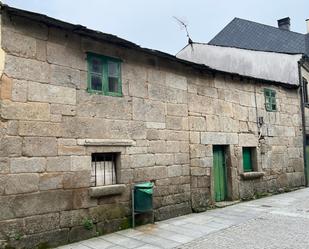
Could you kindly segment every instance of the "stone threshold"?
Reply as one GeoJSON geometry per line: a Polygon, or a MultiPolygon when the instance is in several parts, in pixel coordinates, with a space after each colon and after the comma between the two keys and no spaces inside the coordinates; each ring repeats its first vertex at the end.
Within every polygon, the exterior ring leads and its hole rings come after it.
{"type": "Polygon", "coordinates": [[[77,142],[78,145],[85,146],[133,146],[133,140],[125,139],[78,139],[77,142]]]}
{"type": "Polygon", "coordinates": [[[234,205],[240,203],[241,201],[242,200],[238,200],[234,201],[226,201],[216,202],[215,205],[216,208],[221,208],[234,205]]]}

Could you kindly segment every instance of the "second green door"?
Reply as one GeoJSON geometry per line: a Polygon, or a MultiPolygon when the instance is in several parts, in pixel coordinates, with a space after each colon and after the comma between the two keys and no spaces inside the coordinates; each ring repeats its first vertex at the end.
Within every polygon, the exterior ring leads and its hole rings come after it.
{"type": "Polygon", "coordinates": [[[226,184],[227,179],[226,174],[225,155],[224,150],[224,146],[214,146],[213,149],[213,169],[214,185],[215,201],[223,201],[226,199],[227,191],[227,182],[226,184]]]}

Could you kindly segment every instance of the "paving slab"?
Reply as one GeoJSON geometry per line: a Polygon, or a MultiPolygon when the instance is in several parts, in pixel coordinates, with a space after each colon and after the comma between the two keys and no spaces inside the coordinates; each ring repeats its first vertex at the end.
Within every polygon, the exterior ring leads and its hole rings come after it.
{"type": "Polygon", "coordinates": [[[129,229],[64,246],[58,247],[58,249],[112,249],[127,248],[150,249],[175,248],[192,249],[190,248],[211,249],[265,249],[309,249],[309,239],[308,231],[309,223],[309,188],[305,188],[300,190],[246,202],[242,202],[231,206],[211,210],[201,213],[195,213],[143,226],[138,227],[134,229],[129,229]]]}

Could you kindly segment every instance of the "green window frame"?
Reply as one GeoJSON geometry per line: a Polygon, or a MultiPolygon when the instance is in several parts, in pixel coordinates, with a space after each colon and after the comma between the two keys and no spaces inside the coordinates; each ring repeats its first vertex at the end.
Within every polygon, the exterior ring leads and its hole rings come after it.
{"type": "Polygon", "coordinates": [[[264,90],[265,102],[265,107],[266,111],[273,112],[277,111],[276,96],[276,91],[274,90],[265,88],[264,90]]]}
{"type": "Polygon", "coordinates": [[[122,96],[122,92],[121,69],[121,59],[112,58],[107,56],[91,53],[87,53],[88,75],[88,85],[87,89],[89,93],[99,94],[111,96],[122,96]]]}
{"type": "Polygon", "coordinates": [[[243,147],[242,151],[243,153],[243,168],[244,172],[252,172],[253,170],[253,155],[252,157],[253,153],[253,148],[249,147],[243,147]]]}

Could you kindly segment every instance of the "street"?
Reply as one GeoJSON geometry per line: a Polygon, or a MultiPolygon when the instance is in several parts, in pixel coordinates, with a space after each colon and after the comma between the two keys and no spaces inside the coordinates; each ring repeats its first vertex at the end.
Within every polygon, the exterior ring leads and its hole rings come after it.
{"type": "Polygon", "coordinates": [[[221,249],[225,248],[234,249],[259,249],[263,248],[268,249],[305,249],[309,248],[309,188],[242,203],[227,207],[196,214],[191,214],[152,224],[122,231],[58,248],[61,249],[76,249],[131,248],[148,249],[155,248],[182,248],[186,249],[193,248],[221,249]]]}

